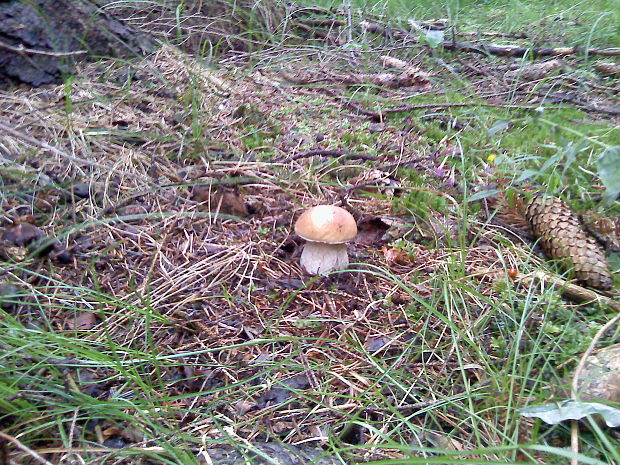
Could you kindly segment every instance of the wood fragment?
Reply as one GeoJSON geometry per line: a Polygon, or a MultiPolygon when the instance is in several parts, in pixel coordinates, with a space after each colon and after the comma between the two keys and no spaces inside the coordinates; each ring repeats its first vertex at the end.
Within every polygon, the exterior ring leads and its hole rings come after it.
{"type": "Polygon", "coordinates": [[[603,74],[608,75],[620,75],[620,66],[614,63],[608,62],[600,62],[594,65],[595,70],[603,74]]]}
{"type": "Polygon", "coordinates": [[[585,288],[576,284],[567,281],[557,276],[541,271],[516,277],[518,282],[525,287],[530,287],[537,284],[543,285],[548,284],[557,287],[563,297],[578,303],[584,304],[597,303],[607,305],[620,313],[620,302],[608,296],[594,290],[585,288]]]}
{"type": "Polygon", "coordinates": [[[11,46],[11,45],[0,40],[0,49],[4,49],[10,51],[20,54],[34,55],[38,55],[56,57],[62,57],[79,55],[83,55],[89,53],[84,50],[73,51],[69,52],[56,52],[27,48],[20,44],[19,46],[11,46]]]}
{"type": "Polygon", "coordinates": [[[580,46],[548,48],[536,48],[516,46],[506,46],[480,43],[456,42],[444,41],[443,44],[444,49],[491,55],[511,57],[519,57],[530,56],[535,57],[566,56],[581,53],[588,53],[589,55],[612,56],[620,56],[620,48],[610,48],[606,49],[592,48],[588,48],[580,46]]]}
{"type": "Polygon", "coordinates": [[[549,61],[545,61],[538,63],[534,63],[519,69],[509,71],[505,73],[504,77],[509,80],[530,81],[535,81],[543,79],[553,72],[567,66],[561,59],[554,59],[549,61]]]}

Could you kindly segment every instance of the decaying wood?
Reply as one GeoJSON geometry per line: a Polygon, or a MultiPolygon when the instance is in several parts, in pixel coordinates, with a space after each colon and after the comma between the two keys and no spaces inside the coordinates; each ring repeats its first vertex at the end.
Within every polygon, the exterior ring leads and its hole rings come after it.
{"type": "Polygon", "coordinates": [[[620,66],[614,63],[608,62],[600,62],[596,64],[595,64],[594,68],[598,71],[603,74],[610,75],[620,75],[620,66]]]}
{"type": "Polygon", "coordinates": [[[506,72],[504,76],[507,80],[532,81],[543,79],[553,72],[563,68],[567,65],[560,59],[554,59],[549,61],[545,61],[540,63],[534,63],[524,67],[506,72]]]}

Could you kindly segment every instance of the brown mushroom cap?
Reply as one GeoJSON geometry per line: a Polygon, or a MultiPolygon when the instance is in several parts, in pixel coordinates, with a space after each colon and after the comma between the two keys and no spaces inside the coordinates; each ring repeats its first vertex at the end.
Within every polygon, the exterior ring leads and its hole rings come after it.
{"type": "Polygon", "coordinates": [[[338,244],[346,242],[354,238],[357,233],[357,228],[355,220],[349,212],[342,208],[336,206],[326,205],[318,205],[307,210],[300,216],[295,224],[295,232],[302,238],[308,241],[331,244],[338,244]]]}

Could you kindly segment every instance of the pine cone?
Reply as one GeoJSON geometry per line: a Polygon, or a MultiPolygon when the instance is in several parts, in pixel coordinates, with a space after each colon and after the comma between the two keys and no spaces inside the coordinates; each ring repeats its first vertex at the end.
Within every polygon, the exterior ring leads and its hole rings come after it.
{"type": "Polygon", "coordinates": [[[532,228],[534,234],[539,240],[546,255],[551,259],[563,261],[573,267],[576,278],[592,287],[604,290],[612,289],[612,275],[604,253],[594,239],[583,229],[579,220],[564,201],[556,197],[538,195],[532,198],[526,206],[526,217],[532,228]]]}

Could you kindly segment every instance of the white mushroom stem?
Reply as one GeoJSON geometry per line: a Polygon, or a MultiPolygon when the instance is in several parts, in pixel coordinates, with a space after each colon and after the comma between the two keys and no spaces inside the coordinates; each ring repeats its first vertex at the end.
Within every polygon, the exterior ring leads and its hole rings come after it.
{"type": "Polygon", "coordinates": [[[308,273],[314,275],[325,275],[334,270],[340,270],[345,268],[349,263],[346,243],[336,244],[330,244],[307,241],[301,254],[300,263],[303,269],[308,273]]]}

